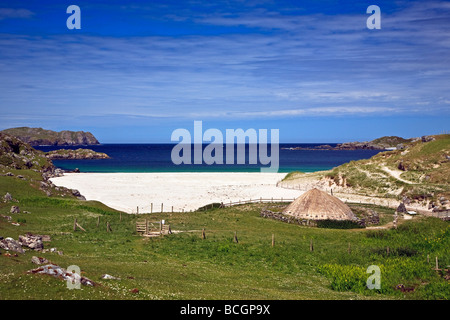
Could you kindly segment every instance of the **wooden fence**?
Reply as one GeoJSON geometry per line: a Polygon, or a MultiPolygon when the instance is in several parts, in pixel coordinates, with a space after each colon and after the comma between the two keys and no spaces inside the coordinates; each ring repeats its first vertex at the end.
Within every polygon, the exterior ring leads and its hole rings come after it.
{"type": "Polygon", "coordinates": [[[172,232],[170,226],[170,224],[163,224],[162,221],[154,222],[158,225],[156,227],[154,224],[147,219],[143,219],[145,220],[140,220],[136,221],[136,232],[137,232],[145,236],[157,236],[171,234],[172,232]]]}
{"type": "Polygon", "coordinates": [[[443,220],[450,220],[450,210],[444,210],[446,211],[442,211],[432,212],[431,216],[439,218],[443,220]]]}
{"type": "Polygon", "coordinates": [[[222,204],[223,207],[228,207],[236,205],[248,204],[255,203],[272,203],[287,202],[291,202],[295,200],[295,198],[286,198],[274,199],[275,198],[266,199],[260,198],[258,199],[240,200],[235,202],[223,203],[222,204]]]}

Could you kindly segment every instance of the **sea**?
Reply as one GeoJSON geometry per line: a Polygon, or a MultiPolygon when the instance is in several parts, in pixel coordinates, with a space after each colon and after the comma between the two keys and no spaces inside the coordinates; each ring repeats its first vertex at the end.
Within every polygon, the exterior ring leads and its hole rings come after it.
{"type": "MultiPolygon", "coordinates": [[[[72,149],[85,148],[108,154],[111,159],[81,160],[52,160],[55,166],[64,170],[71,171],[77,169],[81,172],[105,172],[109,173],[118,172],[260,172],[262,168],[270,166],[270,162],[264,165],[261,157],[257,156],[256,164],[249,164],[249,145],[245,145],[245,163],[239,165],[237,159],[238,153],[237,146],[234,146],[234,162],[226,164],[226,145],[223,146],[223,164],[206,164],[203,160],[201,164],[193,164],[194,151],[192,147],[191,152],[192,159],[191,164],[175,164],[172,160],[172,151],[176,144],[106,144],[83,146],[39,146],[35,148],[45,152],[60,149],[72,149]]],[[[367,159],[380,152],[380,150],[294,150],[295,147],[312,148],[322,145],[336,146],[336,144],[330,143],[317,144],[307,143],[298,144],[292,143],[279,143],[279,157],[278,172],[285,173],[294,171],[309,172],[328,170],[353,160],[367,159]]],[[[271,146],[267,145],[268,157],[271,158],[271,146]]],[[[203,150],[209,145],[205,144],[203,150]]],[[[271,161],[274,163],[275,155],[271,161]]]]}

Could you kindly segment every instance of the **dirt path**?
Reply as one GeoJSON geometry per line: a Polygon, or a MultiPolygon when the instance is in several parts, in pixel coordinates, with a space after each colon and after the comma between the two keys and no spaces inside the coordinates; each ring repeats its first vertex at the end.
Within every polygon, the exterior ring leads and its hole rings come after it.
{"type": "Polygon", "coordinates": [[[408,184],[415,184],[415,183],[408,180],[406,180],[400,177],[400,175],[404,172],[400,170],[393,170],[385,166],[384,166],[380,168],[392,177],[398,180],[408,184]]]}

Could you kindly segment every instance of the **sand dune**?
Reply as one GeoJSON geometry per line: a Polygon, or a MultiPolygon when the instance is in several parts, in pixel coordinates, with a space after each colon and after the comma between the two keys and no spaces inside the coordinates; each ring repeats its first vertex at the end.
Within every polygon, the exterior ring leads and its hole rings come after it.
{"type": "Polygon", "coordinates": [[[187,211],[194,210],[204,205],[215,202],[225,202],[264,198],[294,198],[300,196],[304,191],[285,189],[276,187],[276,183],[284,177],[285,173],[193,173],[66,173],[64,176],[50,179],[56,185],[78,190],[88,200],[98,200],[111,207],[129,213],[135,213],[139,206],[139,213],[150,212],[151,203],[153,203],[153,212],[161,211],[161,203],[164,204],[164,211],[170,211],[173,205],[173,211],[187,211]]]}

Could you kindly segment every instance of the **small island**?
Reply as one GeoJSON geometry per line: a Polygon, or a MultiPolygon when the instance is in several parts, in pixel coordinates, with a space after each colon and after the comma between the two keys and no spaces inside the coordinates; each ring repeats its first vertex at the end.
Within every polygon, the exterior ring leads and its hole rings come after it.
{"type": "Polygon", "coordinates": [[[50,151],[45,153],[46,157],[51,160],[82,160],[103,159],[111,159],[106,153],[97,152],[90,149],[84,149],[80,148],[75,150],[66,149],[62,149],[50,151]]]}

